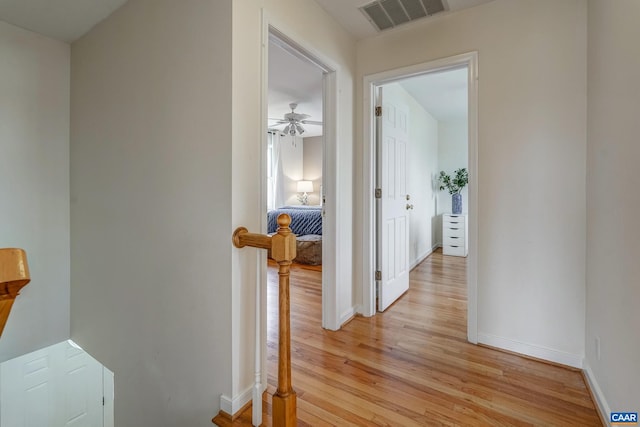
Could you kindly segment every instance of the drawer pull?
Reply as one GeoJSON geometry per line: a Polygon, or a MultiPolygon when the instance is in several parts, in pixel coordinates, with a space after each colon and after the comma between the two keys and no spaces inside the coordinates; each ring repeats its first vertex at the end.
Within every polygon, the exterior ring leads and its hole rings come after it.
{"type": "Polygon", "coordinates": [[[459,237],[453,236],[445,236],[452,239],[459,239],[459,237]]]}

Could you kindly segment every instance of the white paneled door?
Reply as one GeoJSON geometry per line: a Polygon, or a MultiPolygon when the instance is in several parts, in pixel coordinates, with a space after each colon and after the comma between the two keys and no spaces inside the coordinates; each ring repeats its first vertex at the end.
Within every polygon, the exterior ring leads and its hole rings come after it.
{"type": "Polygon", "coordinates": [[[0,367],[0,427],[100,427],[104,426],[103,409],[103,366],[84,351],[68,340],[3,363],[0,367]]]}
{"type": "Polygon", "coordinates": [[[408,128],[408,107],[383,99],[383,90],[381,86],[378,90],[378,105],[382,107],[382,112],[377,117],[377,174],[378,188],[382,190],[377,202],[377,268],[379,276],[377,281],[378,291],[378,310],[383,311],[409,289],[409,214],[410,204],[407,192],[408,128]]]}

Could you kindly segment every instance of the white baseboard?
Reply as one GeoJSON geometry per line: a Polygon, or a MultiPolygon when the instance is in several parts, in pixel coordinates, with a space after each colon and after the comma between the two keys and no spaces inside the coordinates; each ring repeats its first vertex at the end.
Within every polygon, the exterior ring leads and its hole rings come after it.
{"type": "Polygon", "coordinates": [[[252,401],[253,389],[253,384],[243,391],[233,399],[230,398],[225,395],[221,395],[220,400],[220,409],[229,415],[233,416],[237,412],[245,406],[248,402],[252,401]]]}
{"type": "Polygon", "coordinates": [[[356,308],[355,306],[354,306],[345,311],[340,317],[340,327],[349,320],[357,313],[356,308]]]}
{"type": "Polygon", "coordinates": [[[437,246],[434,248],[429,249],[421,255],[417,257],[415,261],[411,263],[409,270],[412,270],[423,261],[430,255],[431,255],[437,246]]]}
{"type": "Polygon", "coordinates": [[[599,410],[601,415],[606,419],[604,421],[607,425],[609,421],[608,418],[611,413],[610,407],[603,393],[598,384],[594,374],[585,358],[583,361],[583,370],[588,383],[590,389],[595,398],[595,402],[599,410]]]}
{"type": "Polygon", "coordinates": [[[581,369],[583,365],[583,356],[552,349],[497,336],[478,332],[478,343],[485,344],[494,347],[549,361],[581,369]]]}

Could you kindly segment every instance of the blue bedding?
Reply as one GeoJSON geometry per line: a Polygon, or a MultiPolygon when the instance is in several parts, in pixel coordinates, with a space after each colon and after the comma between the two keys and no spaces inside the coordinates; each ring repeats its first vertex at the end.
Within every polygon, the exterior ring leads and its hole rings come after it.
{"type": "Polygon", "coordinates": [[[322,235],[322,211],[321,207],[301,206],[285,206],[285,207],[269,211],[268,214],[268,233],[275,233],[278,227],[277,222],[278,215],[285,213],[289,215],[292,219],[290,227],[293,233],[299,236],[313,234],[318,235],[322,235]]]}

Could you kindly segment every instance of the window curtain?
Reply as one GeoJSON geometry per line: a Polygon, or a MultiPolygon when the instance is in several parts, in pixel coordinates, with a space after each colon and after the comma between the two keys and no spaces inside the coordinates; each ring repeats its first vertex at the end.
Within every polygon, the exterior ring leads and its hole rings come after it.
{"type": "Polygon", "coordinates": [[[268,178],[267,182],[268,186],[267,205],[268,210],[272,210],[284,205],[284,197],[285,193],[284,184],[284,178],[281,154],[281,137],[279,133],[273,132],[268,132],[267,142],[268,140],[267,159],[268,163],[267,167],[268,173],[268,178]]]}

